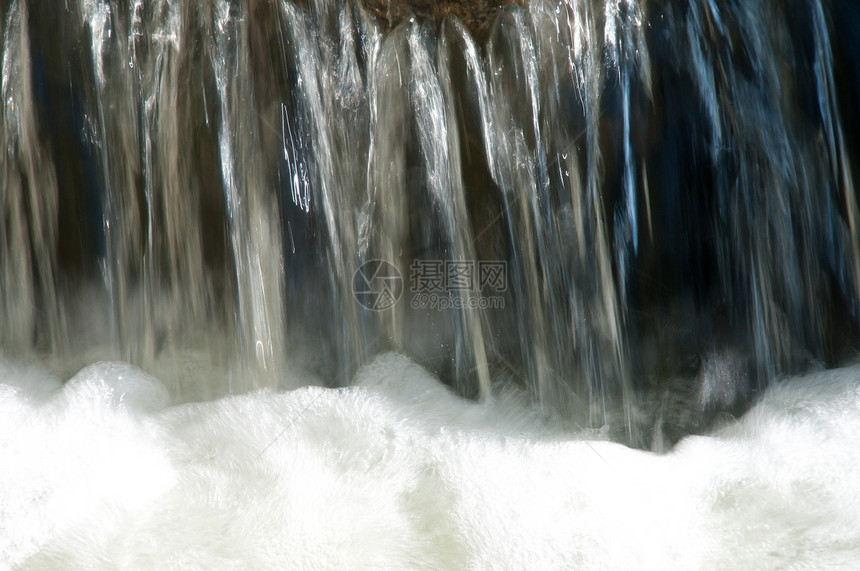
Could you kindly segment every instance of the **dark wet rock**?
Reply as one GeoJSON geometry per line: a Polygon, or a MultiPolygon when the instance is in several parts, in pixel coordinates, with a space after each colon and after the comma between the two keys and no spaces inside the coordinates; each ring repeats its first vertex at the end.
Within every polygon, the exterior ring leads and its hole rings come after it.
{"type": "Polygon", "coordinates": [[[510,4],[525,4],[524,0],[362,0],[363,5],[376,17],[391,28],[411,16],[439,21],[447,17],[453,17],[458,19],[475,34],[479,36],[484,34],[488,30],[500,8],[510,4]]]}

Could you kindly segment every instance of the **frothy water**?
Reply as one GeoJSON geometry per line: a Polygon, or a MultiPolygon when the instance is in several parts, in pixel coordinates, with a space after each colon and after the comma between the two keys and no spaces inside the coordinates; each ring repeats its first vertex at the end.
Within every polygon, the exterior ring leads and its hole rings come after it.
{"type": "Polygon", "coordinates": [[[561,430],[554,419],[539,415],[520,388],[497,386],[493,400],[480,404],[457,397],[430,374],[400,355],[387,353],[360,371],[350,388],[307,387],[281,393],[264,390],[205,403],[168,406],[165,387],[134,366],[99,362],[63,383],[39,369],[3,364],[0,391],[0,456],[16,460],[0,469],[0,559],[21,569],[87,568],[413,568],[762,569],[850,567],[860,558],[860,456],[860,368],[854,367],[788,380],[771,388],[745,417],[712,434],[686,438],[669,454],[657,455],[606,441],[598,433],[561,430]]]}

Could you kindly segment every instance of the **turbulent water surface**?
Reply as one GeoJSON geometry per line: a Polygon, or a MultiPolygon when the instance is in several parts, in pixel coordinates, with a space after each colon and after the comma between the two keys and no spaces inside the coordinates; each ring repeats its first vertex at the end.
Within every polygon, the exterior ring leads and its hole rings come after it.
{"type": "Polygon", "coordinates": [[[860,559],[860,393],[860,368],[855,367],[789,380],[773,387],[743,419],[707,436],[687,437],[669,454],[657,455],[609,442],[596,433],[570,431],[537,414],[520,388],[499,388],[493,400],[482,405],[461,399],[419,367],[399,355],[389,353],[360,371],[351,388],[308,387],[281,393],[264,390],[205,403],[168,406],[165,387],[139,369],[115,362],[89,366],[65,383],[36,368],[3,364],[0,379],[0,560],[23,569],[90,568],[246,568],[619,569],[727,569],[850,568],[860,559]]]}

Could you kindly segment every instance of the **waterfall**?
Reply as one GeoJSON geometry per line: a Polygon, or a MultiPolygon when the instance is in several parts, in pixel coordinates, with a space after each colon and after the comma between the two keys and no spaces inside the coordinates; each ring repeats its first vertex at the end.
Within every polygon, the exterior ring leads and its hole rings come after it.
{"type": "Polygon", "coordinates": [[[5,354],[46,359],[68,374],[94,356],[127,360],[167,378],[176,399],[210,398],[263,386],[288,388],[283,370],[297,363],[331,386],[347,385],[359,367],[381,351],[399,350],[429,368],[463,395],[487,400],[502,377],[520,383],[543,409],[588,426],[607,426],[642,445],[652,437],[638,424],[683,383],[687,406],[703,412],[743,406],[776,375],[841,364],[857,347],[860,242],[856,189],[856,135],[842,117],[854,110],[856,51],[837,21],[853,11],[842,1],[692,3],[571,0],[506,4],[474,19],[385,11],[374,3],[68,0],[51,12],[14,0],[3,9],[2,232],[0,236],[0,339],[5,354]],[[369,289],[391,297],[389,307],[366,307],[356,292],[362,278],[369,289]],[[207,373],[180,379],[170,368],[190,355],[207,373]],[[732,382],[715,378],[731,369],[732,382]]]}
{"type": "Polygon", "coordinates": [[[853,568],[860,555],[860,208],[855,180],[860,158],[860,4],[851,0],[84,0],[0,2],[0,472],[0,569],[342,569],[720,569],[853,568]]]}

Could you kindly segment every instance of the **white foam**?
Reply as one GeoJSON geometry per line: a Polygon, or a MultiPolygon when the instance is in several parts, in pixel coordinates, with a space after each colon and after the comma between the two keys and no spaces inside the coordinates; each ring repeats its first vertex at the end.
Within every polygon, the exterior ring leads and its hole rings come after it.
{"type": "Polygon", "coordinates": [[[855,564],[860,552],[860,368],[844,369],[779,384],[741,421],[712,436],[687,438],[669,454],[658,455],[607,442],[589,441],[546,424],[517,391],[507,390],[490,403],[478,404],[456,398],[434,378],[399,355],[383,355],[359,374],[354,387],[337,390],[309,387],[283,393],[265,391],[199,404],[170,406],[159,382],[131,366],[111,362],[89,366],[64,385],[35,369],[0,367],[0,563],[30,569],[77,568],[376,568],[609,569],[774,568],[855,564]]]}

